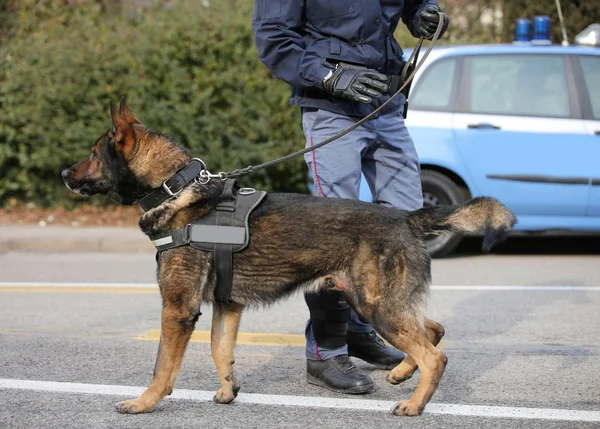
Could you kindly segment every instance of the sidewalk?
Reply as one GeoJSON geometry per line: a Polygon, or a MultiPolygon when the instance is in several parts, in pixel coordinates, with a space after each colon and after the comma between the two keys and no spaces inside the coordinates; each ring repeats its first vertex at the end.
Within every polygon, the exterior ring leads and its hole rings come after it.
{"type": "Polygon", "coordinates": [[[0,224],[0,253],[12,251],[23,252],[154,252],[155,249],[148,237],[141,232],[138,228],[130,227],[74,227],[58,225],[53,225],[42,227],[36,224],[25,225],[19,224],[0,224]]]}

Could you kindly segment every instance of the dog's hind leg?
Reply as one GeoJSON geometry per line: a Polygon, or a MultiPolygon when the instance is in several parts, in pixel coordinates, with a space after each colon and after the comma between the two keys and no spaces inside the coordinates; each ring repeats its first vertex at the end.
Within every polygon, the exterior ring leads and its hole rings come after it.
{"type": "Polygon", "coordinates": [[[154,406],[165,396],[171,393],[182,362],[184,353],[195,326],[199,313],[191,309],[198,309],[199,305],[181,306],[168,302],[163,304],[161,334],[153,381],[149,388],[137,399],[120,402],[114,405],[120,413],[135,414],[151,411],[154,406]]]}
{"type": "MultiPolygon", "coordinates": [[[[412,377],[417,368],[417,364],[413,358],[408,354],[401,363],[390,372],[386,379],[390,384],[398,384],[412,377]]],[[[426,318],[425,321],[426,336],[433,346],[437,346],[440,341],[443,337],[445,333],[443,326],[432,320],[426,318]]]]}
{"type": "Polygon", "coordinates": [[[224,404],[232,402],[235,398],[239,390],[239,385],[233,371],[234,358],[233,351],[236,341],[242,311],[244,307],[240,304],[234,303],[225,304],[221,303],[213,303],[213,316],[211,332],[211,348],[212,354],[219,376],[221,387],[216,393],[213,399],[216,403],[220,403],[224,404]]]}
{"type": "Polygon", "coordinates": [[[447,358],[441,351],[437,349],[427,337],[423,328],[423,323],[415,318],[402,315],[400,319],[389,318],[382,330],[379,326],[379,333],[393,345],[412,357],[420,369],[421,379],[415,392],[409,400],[398,402],[392,409],[393,414],[412,416],[421,414],[425,406],[435,391],[446,366],[447,358]]]}

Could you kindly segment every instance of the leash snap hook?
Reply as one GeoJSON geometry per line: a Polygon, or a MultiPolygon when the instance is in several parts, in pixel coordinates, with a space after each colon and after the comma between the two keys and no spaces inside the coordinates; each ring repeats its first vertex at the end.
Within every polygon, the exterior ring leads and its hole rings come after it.
{"type": "Polygon", "coordinates": [[[210,174],[207,170],[202,169],[199,174],[194,180],[195,183],[203,185],[208,183],[211,179],[210,174]]]}
{"type": "Polygon", "coordinates": [[[223,172],[218,172],[220,173],[214,174],[210,173],[207,169],[202,169],[199,173],[199,175],[193,180],[197,183],[203,185],[208,183],[212,178],[223,180],[223,181],[227,179],[227,173],[223,172]]]}

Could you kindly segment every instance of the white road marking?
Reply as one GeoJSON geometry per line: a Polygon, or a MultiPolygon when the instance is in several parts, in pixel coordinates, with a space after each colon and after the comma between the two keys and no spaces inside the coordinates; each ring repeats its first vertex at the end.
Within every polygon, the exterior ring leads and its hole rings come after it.
{"type": "Polygon", "coordinates": [[[557,286],[553,285],[531,286],[523,285],[525,286],[511,285],[477,285],[473,286],[469,285],[435,285],[431,286],[431,290],[450,291],[467,291],[471,290],[480,291],[543,291],[548,292],[557,291],[600,292],[600,286],[557,286]]]}
{"type": "MultiPolygon", "coordinates": [[[[509,407],[454,404],[441,404],[429,403],[424,413],[434,414],[486,417],[592,422],[600,422],[600,411],[571,410],[565,409],[509,407]]],[[[390,401],[385,401],[358,399],[348,399],[325,397],[315,397],[240,393],[234,402],[241,404],[293,406],[299,407],[348,409],[370,411],[389,411],[395,403],[390,401]]],[[[130,386],[90,384],[11,379],[0,379],[0,389],[15,389],[46,392],[124,396],[133,398],[139,396],[145,389],[144,387],[130,386]]],[[[212,400],[214,392],[194,390],[176,389],[168,399],[182,399],[203,402],[212,400]]]]}
{"type": "MultiPolygon", "coordinates": [[[[539,292],[543,291],[547,292],[558,291],[595,292],[600,292],[600,286],[571,286],[549,285],[542,285],[538,286],[526,285],[521,286],[517,285],[432,285],[430,290],[439,291],[534,291],[539,292]]],[[[0,287],[34,288],[38,287],[77,288],[153,288],[157,288],[157,283],[71,283],[49,282],[45,283],[41,282],[0,282],[0,287]]]]}

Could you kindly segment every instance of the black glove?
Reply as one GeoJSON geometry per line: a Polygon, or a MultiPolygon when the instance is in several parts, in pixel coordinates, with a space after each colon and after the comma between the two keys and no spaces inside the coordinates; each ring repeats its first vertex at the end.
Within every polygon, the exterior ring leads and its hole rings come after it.
{"type": "Polygon", "coordinates": [[[370,103],[372,98],[379,99],[388,89],[388,77],[373,70],[364,68],[356,68],[352,66],[344,64],[338,64],[336,68],[324,80],[324,90],[332,95],[364,103],[370,103]]]}
{"type": "Polygon", "coordinates": [[[419,20],[419,30],[421,35],[427,40],[431,40],[437,28],[441,18],[442,21],[442,29],[440,34],[440,38],[444,34],[448,27],[449,23],[449,18],[447,14],[437,6],[428,6],[425,10],[420,12],[418,16],[419,20]],[[441,12],[441,15],[437,12],[441,12]]]}

